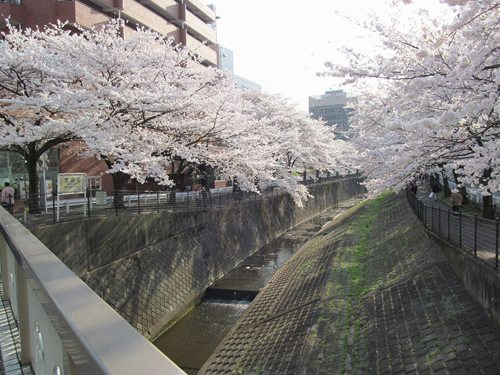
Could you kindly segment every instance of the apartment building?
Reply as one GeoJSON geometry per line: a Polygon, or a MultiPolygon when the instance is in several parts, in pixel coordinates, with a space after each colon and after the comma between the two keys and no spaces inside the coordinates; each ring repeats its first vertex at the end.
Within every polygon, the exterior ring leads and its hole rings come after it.
{"type": "Polygon", "coordinates": [[[200,0],[0,0],[0,30],[5,27],[5,19],[9,18],[9,23],[25,28],[32,28],[58,22],[57,20],[66,21],[71,25],[78,25],[87,28],[118,18],[128,21],[123,33],[125,38],[138,26],[150,28],[164,35],[173,37],[176,42],[196,51],[204,60],[203,64],[209,66],[217,66],[218,53],[217,48],[216,31],[214,25],[216,18],[215,11],[200,0]]]}
{"type": "Polygon", "coordinates": [[[350,129],[350,125],[349,120],[352,114],[353,109],[347,107],[348,103],[357,103],[357,98],[348,96],[341,88],[340,90],[330,90],[321,95],[313,96],[309,96],[309,113],[311,113],[313,118],[320,119],[324,121],[330,126],[336,125],[334,132],[337,138],[342,139],[346,139],[345,133],[350,129]]]}

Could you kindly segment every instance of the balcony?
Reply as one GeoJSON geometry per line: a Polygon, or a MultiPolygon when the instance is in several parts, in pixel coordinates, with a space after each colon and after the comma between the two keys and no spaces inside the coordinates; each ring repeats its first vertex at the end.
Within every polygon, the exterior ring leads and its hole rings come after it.
{"type": "Polygon", "coordinates": [[[187,34],[186,46],[189,50],[193,51],[198,55],[205,59],[204,65],[217,66],[217,52],[208,46],[187,34]]]}
{"type": "Polygon", "coordinates": [[[159,14],[169,22],[180,28],[184,25],[192,36],[201,41],[208,41],[209,44],[216,44],[216,31],[206,22],[210,23],[213,22],[214,14],[210,8],[206,7],[203,9],[211,14],[207,15],[196,7],[187,8],[189,5],[180,4],[172,0],[136,0],[141,3],[141,4],[159,14]],[[195,15],[191,12],[195,10],[195,15]]]}
{"type": "Polygon", "coordinates": [[[109,0],[89,0],[93,3],[102,8],[104,12],[118,12],[121,8],[121,1],[109,0]]]}
{"type": "Polygon", "coordinates": [[[206,23],[210,23],[215,22],[216,18],[215,12],[201,1],[199,0],[186,0],[185,2],[188,10],[204,21],[206,23]]]}
{"type": "Polygon", "coordinates": [[[180,25],[182,21],[182,17],[180,11],[180,5],[176,1],[172,0],[137,0],[142,4],[160,14],[170,21],[172,23],[180,25]]]}
{"type": "Polygon", "coordinates": [[[62,21],[67,21],[71,24],[77,24],[85,28],[89,29],[93,26],[99,24],[107,22],[110,20],[110,17],[102,13],[95,10],[80,2],[76,1],[61,1],[57,3],[57,13],[62,21]]]}
{"type": "Polygon", "coordinates": [[[134,0],[123,0],[123,8],[121,11],[121,18],[125,19],[133,24],[136,24],[153,29],[164,35],[169,35],[177,30],[176,26],[139,3],[134,0]]]}
{"type": "Polygon", "coordinates": [[[201,20],[196,16],[189,12],[186,12],[186,21],[185,25],[190,33],[200,41],[208,41],[209,44],[217,44],[216,35],[216,31],[212,27],[201,20]]]}

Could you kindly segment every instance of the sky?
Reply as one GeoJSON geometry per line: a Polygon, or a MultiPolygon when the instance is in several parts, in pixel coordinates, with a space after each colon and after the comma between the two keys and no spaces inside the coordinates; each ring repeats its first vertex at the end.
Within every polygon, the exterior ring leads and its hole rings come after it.
{"type": "MultiPolygon", "coordinates": [[[[297,104],[297,109],[308,111],[308,97],[323,94],[326,90],[343,88],[349,94],[349,87],[340,87],[338,79],[316,76],[317,71],[325,71],[324,65],[325,61],[337,61],[343,57],[336,49],[344,45],[362,49],[374,41],[367,41],[362,28],[356,27],[354,23],[335,13],[336,10],[361,20],[372,8],[383,14],[383,0],[357,0],[353,1],[331,0],[297,1],[281,0],[204,0],[206,4],[216,5],[217,23],[217,36],[219,44],[233,51],[234,57],[234,73],[261,85],[264,92],[281,94],[297,104]]],[[[437,4],[439,0],[423,0],[437,4]]]]}

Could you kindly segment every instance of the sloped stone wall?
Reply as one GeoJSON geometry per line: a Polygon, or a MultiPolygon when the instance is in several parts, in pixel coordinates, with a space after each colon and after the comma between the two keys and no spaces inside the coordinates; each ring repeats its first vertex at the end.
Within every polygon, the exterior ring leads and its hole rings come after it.
{"type": "Polygon", "coordinates": [[[230,208],[184,212],[172,212],[124,217],[98,218],[34,229],[33,233],[91,287],[100,296],[132,325],[147,338],[154,338],[166,327],[195,305],[210,284],[231,270],[242,260],[286,230],[328,208],[363,193],[359,178],[350,178],[330,184],[321,185],[310,188],[314,198],[309,200],[303,208],[298,208],[286,194],[230,208]]]}

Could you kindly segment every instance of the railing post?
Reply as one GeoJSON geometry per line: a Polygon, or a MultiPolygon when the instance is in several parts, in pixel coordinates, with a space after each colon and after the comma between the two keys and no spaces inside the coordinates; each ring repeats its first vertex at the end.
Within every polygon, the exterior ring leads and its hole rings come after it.
{"type": "Polygon", "coordinates": [[[427,227],[427,206],[425,205],[423,205],[423,219],[424,227],[427,227]]]}
{"type": "Polygon", "coordinates": [[[462,215],[459,215],[459,246],[461,249],[462,245],[462,215]]]}
{"type": "Polygon", "coordinates": [[[434,231],[434,206],[431,206],[431,230],[434,231]]]}
{"type": "Polygon", "coordinates": [[[140,192],[138,189],[137,193],[138,199],[137,197],[138,213],[139,214],[141,213],[140,198],[140,192]]]}
{"type": "Polygon", "coordinates": [[[87,189],[87,198],[88,212],[88,216],[90,219],[91,215],[91,207],[92,209],[91,202],[91,190],[89,189],[87,189]]]}
{"type": "Polygon", "coordinates": [[[3,291],[2,300],[11,300],[10,292],[9,274],[8,259],[8,246],[3,236],[0,236],[0,255],[1,267],[2,293],[3,291]]]}
{"type": "Polygon", "coordinates": [[[474,226],[475,224],[474,233],[474,257],[478,256],[477,255],[477,213],[475,216],[474,226]]]}
{"type": "Polygon", "coordinates": [[[157,210],[159,214],[160,211],[160,193],[158,189],[157,191],[157,210]]]}
{"type": "Polygon", "coordinates": [[[55,200],[56,192],[57,191],[53,190],[52,197],[53,219],[53,223],[56,223],[56,215],[55,200]]]}
{"type": "Polygon", "coordinates": [[[438,234],[441,235],[441,207],[438,207],[438,234]]]}
{"type": "Polygon", "coordinates": [[[21,345],[21,365],[26,365],[32,363],[31,350],[30,325],[29,318],[28,296],[27,281],[22,268],[16,260],[15,264],[16,270],[16,286],[17,300],[18,316],[19,322],[18,322],[21,345]]]}
{"type": "Polygon", "coordinates": [[[450,213],[450,209],[448,207],[448,242],[450,239],[450,221],[451,217],[450,213]]]}
{"type": "Polygon", "coordinates": [[[495,255],[496,253],[495,260],[495,268],[499,269],[498,268],[499,248],[499,226],[500,220],[498,217],[496,220],[496,248],[495,255]]]}

